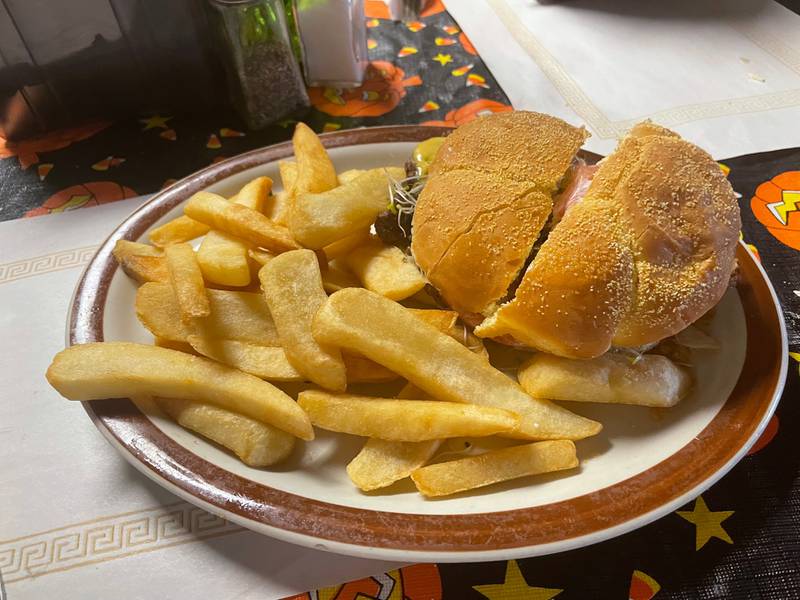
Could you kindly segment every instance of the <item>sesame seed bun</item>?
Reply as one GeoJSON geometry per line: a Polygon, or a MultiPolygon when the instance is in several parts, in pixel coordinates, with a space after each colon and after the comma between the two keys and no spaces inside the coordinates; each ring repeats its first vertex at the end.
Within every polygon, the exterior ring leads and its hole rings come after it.
{"type": "Polygon", "coordinates": [[[718,303],[724,293],[735,266],[735,252],[741,223],[737,201],[730,185],[715,161],[705,152],[666,129],[646,122],[637,126],[601,164],[585,197],[567,212],[548,237],[525,274],[514,298],[476,328],[475,333],[483,338],[509,335],[529,346],[563,356],[581,358],[597,357],[614,346],[637,347],[655,343],[684,329],[718,303]]]}
{"type": "Polygon", "coordinates": [[[461,126],[448,137],[438,151],[430,169],[427,183],[418,200],[412,224],[412,255],[430,282],[453,309],[463,314],[477,313],[487,315],[493,312],[522,268],[552,211],[554,193],[588,134],[583,128],[576,128],[557,118],[537,113],[517,111],[486,116],[461,126]]]}

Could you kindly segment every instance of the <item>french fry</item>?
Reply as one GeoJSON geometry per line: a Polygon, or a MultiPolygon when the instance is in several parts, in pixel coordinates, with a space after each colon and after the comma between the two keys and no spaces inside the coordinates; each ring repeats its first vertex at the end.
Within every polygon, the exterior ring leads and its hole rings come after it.
{"type": "MultiPolygon", "coordinates": [[[[433,456],[441,444],[441,440],[428,440],[417,442],[401,442],[370,438],[365,443],[358,455],[347,466],[347,473],[353,483],[361,490],[368,491],[383,488],[409,476],[414,470],[425,465],[433,456]]],[[[426,399],[427,395],[412,384],[406,384],[397,395],[397,399],[426,399]]]]}
{"type": "Polygon", "coordinates": [[[163,250],[152,245],[120,239],[116,242],[112,253],[116,260],[121,263],[126,256],[163,256],[163,250]]]}
{"type": "Polygon", "coordinates": [[[345,365],[346,373],[348,383],[386,382],[398,379],[400,376],[373,361],[361,356],[342,354],[345,365]]]}
{"type": "Polygon", "coordinates": [[[519,415],[522,420],[518,429],[504,435],[526,439],[581,439],[598,433],[602,427],[599,423],[575,414],[546,400],[535,399],[526,394],[519,385],[452,338],[419,319],[399,304],[367,290],[356,288],[348,288],[334,293],[316,314],[312,325],[314,337],[322,343],[335,344],[350,352],[363,355],[397,373],[439,400],[468,403],[504,409],[519,415]]]}
{"type": "Polygon", "coordinates": [[[415,265],[407,259],[399,248],[386,245],[374,238],[370,239],[355,248],[343,258],[344,262],[359,279],[365,288],[391,299],[399,301],[412,296],[424,288],[427,282],[423,275],[415,265]]]}
{"type": "Polygon", "coordinates": [[[515,414],[501,409],[453,402],[432,402],[425,400],[408,400],[386,399],[347,395],[337,395],[309,389],[298,394],[298,403],[306,412],[314,425],[329,430],[374,438],[398,441],[415,442],[427,440],[438,440],[450,437],[470,436],[479,437],[512,431],[517,427],[519,419],[515,414]]]}
{"type": "Polygon", "coordinates": [[[460,330],[456,332],[458,313],[450,310],[434,309],[406,309],[416,317],[424,321],[438,330],[449,335],[460,342],[464,335],[460,335],[460,330]]]}
{"type": "Polygon", "coordinates": [[[568,440],[552,440],[492,450],[482,454],[422,467],[414,471],[411,476],[418,490],[424,495],[430,497],[444,496],[522,477],[575,468],[579,464],[574,443],[568,440]]]}
{"type": "Polygon", "coordinates": [[[360,169],[349,169],[338,174],[339,185],[344,185],[350,182],[359,176],[366,172],[366,170],[360,169]]]}
{"type": "Polygon", "coordinates": [[[346,184],[326,192],[298,194],[295,198],[289,217],[289,227],[296,240],[306,247],[314,249],[320,249],[355,232],[362,231],[370,226],[379,214],[387,208],[389,201],[388,189],[389,177],[402,178],[403,169],[388,167],[368,171],[346,184]]]}
{"type": "Polygon", "coordinates": [[[166,263],[166,259],[162,256],[153,256],[133,255],[127,254],[118,259],[121,268],[127,275],[139,283],[156,282],[169,282],[169,275],[166,263]]]}
{"type": "Polygon", "coordinates": [[[195,317],[204,317],[210,314],[210,307],[202,275],[193,248],[187,243],[169,245],[165,250],[165,257],[170,278],[181,315],[187,321],[195,317]]]}
{"type": "Polygon", "coordinates": [[[256,468],[270,466],[280,462],[290,455],[295,445],[295,437],[277,428],[215,406],[180,399],[166,398],[154,398],[156,404],[167,414],[181,426],[200,434],[230,450],[245,464],[256,468]]]}
{"type": "Polygon", "coordinates": [[[325,149],[317,135],[306,125],[301,122],[296,125],[292,141],[294,147],[297,170],[293,191],[295,195],[305,193],[319,193],[328,191],[339,185],[335,169],[325,149]]]}
{"type": "Polygon", "coordinates": [[[328,261],[331,261],[343,257],[359,246],[363,244],[370,239],[370,233],[368,228],[363,230],[355,232],[326,246],[322,249],[328,261]]]}
{"type": "Polygon", "coordinates": [[[199,353],[192,348],[192,346],[186,342],[176,341],[164,338],[154,337],[154,345],[158,347],[170,349],[194,355],[199,355],[199,353]]]}
{"type": "Polygon", "coordinates": [[[419,442],[399,442],[370,438],[366,442],[359,454],[348,464],[346,470],[352,482],[360,489],[364,491],[370,491],[386,487],[411,475],[412,472],[426,464],[434,455],[440,444],[440,440],[427,440],[419,442]]]}
{"type": "Polygon", "coordinates": [[[259,248],[250,248],[248,251],[248,256],[260,266],[264,265],[276,255],[259,248]]]}
{"type": "Polygon", "coordinates": [[[234,287],[241,287],[249,285],[251,280],[251,272],[248,257],[249,244],[230,235],[216,230],[211,230],[206,234],[197,251],[197,260],[205,280],[211,283],[234,287]]]}
{"type": "Polygon", "coordinates": [[[199,222],[187,216],[183,215],[153,229],[149,234],[149,239],[155,246],[163,248],[171,244],[187,242],[206,234],[210,230],[209,226],[199,222]]]}
{"type": "Polygon", "coordinates": [[[672,407],[688,393],[691,383],[690,375],[663,355],[644,354],[636,360],[623,354],[607,353],[592,360],[575,360],[537,352],[518,371],[519,384],[532,396],[556,400],[626,404],[656,407],[672,407]]]}
{"type": "Polygon", "coordinates": [[[189,335],[201,334],[209,338],[235,340],[265,346],[279,346],[279,341],[277,331],[262,294],[246,292],[206,289],[212,313],[208,317],[195,319],[191,325],[182,322],[176,297],[170,283],[145,283],[137,290],[135,306],[137,316],[141,323],[155,336],[178,342],[187,342],[189,335]]]}
{"type": "Polygon", "coordinates": [[[278,165],[283,189],[289,196],[294,195],[297,178],[298,169],[296,161],[283,160],[285,161],[279,161],[278,165]]]}
{"type": "Polygon", "coordinates": [[[322,274],[322,278],[323,286],[326,292],[331,293],[347,287],[360,287],[360,282],[350,271],[342,267],[338,261],[335,260],[328,263],[328,268],[322,274]]]}
{"type": "Polygon", "coordinates": [[[266,204],[272,188],[272,181],[269,177],[263,176],[255,178],[243,186],[237,194],[232,200],[235,203],[256,211],[260,213],[264,212],[266,204]]]}
{"type": "Polygon", "coordinates": [[[288,227],[289,215],[292,203],[292,198],[287,191],[280,191],[268,197],[264,212],[265,215],[279,225],[288,227]]]}
{"type": "Polygon", "coordinates": [[[199,353],[207,357],[263,379],[277,381],[302,381],[306,378],[291,365],[283,349],[278,346],[262,346],[240,341],[216,339],[198,335],[189,335],[188,340],[190,345],[199,353]]]}
{"type": "Polygon", "coordinates": [[[318,343],[311,334],[311,322],[315,313],[327,298],[323,288],[317,255],[309,250],[298,250],[282,254],[269,261],[259,272],[259,277],[270,312],[275,322],[279,338],[291,363],[310,380],[327,389],[343,391],[347,383],[345,366],[337,346],[318,343]]]}
{"type": "Polygon", "coordinates": [[[229,202],[223,197],[207,192],[198,192],[190,198],[184,208],[185,214],[215,229],[220,230],[274,252],[281,252],[299,247],[286,228],[275,223],[261,213],[241,205],[229,202]]]}
{"type": "Polygon", "coordinates": [[[279,389],[258,378],[207,359],[160,347],[124,342],[102,342],[73,346],[58,353],[47,371],[47,379],[56,390],[68,399],[80,401],[137,396],[154,396],[185,399],[212,404],[274,426],[305,440],[313,439],[313,429],[307,416],[294,400],[279,389]]]}

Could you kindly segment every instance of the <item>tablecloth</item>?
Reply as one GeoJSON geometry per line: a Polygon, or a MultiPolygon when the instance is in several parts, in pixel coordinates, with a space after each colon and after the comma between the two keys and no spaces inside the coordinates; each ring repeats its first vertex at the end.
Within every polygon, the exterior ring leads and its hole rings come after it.
{"type": "MultiPolygon", "coordinates": [[[[150,114],[117,122],[96,122],[26,142],[0,145],[0,220],[57,213],[64,215],[4,223],[0,232],[0,322],[4,333],[0,356],[0,459],[18,468],[0,471],[0,599],[15,598],[173,597],[268,598],[319,588],[292,598],[336,600],[363,598],[435,599],[600,598],[747,598],[788,599],[800,597],[800,458],[795,441],[800,431],[800,373],[800,147],[723,160],[741,200],[744,238],[753,245],[778,292],[787,321],[792,360],[785,395],[762,440],[734,470],[695,501],[643,529],[595,546],[553,556],[484,564],[392,565],[333,556],[280,544],[226,523],[174,498],[132,470],[103,441],[77,406],[62,401],[43,382],[39,373],[62,343],[64,316],[73,284],[96,244],[146,195],[215,160],[290,137],[292,120],[256,133],[247,131],[234,113],[220,113],[204,119],[172,114],[150,114]],[[73,489],[48,487],[54,469],[75,469],[74,486],[86,487],[97,500],[87,518],[86,494],[73,489]],[[20,476],[19,461],[32,461],[28,476],[20,476]],[[96,552],[81,554],[90,539],[96,552]],[[75,213],[75,208],[109,205],[75,213]],[[67,513],[72,520],[54,518],[67,513]]],[[[381,2],[367,2],[372,66],[369,82],[359,91],[313,90],[314,108],[302,118],[320,131],[380,124],[422,122],[459,124],[483,112],[509,110],[509,100],[458,25],[437,1],[431,4],[417,23],[391,23],[381,2]]]]}

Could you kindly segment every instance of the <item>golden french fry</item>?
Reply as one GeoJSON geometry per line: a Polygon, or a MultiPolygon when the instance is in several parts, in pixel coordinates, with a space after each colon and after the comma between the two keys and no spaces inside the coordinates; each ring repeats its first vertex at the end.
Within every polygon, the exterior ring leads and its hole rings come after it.
{"type": "Polygon", "coordinates": [[[519,385],[452,338],[419,319],[399,304],[367,290],[356,288],[347,288],[334,293],[316,314],[312,325],[314,337],[322,343],[335,344],[353,353],[361,354],[399,374],[439,400],[469,403],[508,410],[522,417],[519,428],[506,436],[527,439],[581,439],[598,433],[602,427],[599,423],[575,414],[546,400],[535,399],[526,394],[519,385]]]}
{"type": "Polygon", "coordinates": [[[266,251],[262,249],[256,248],[250,248],[248,251],[248,256],[260,266],[264,265],[275,256],[275,255],[266,251]]]}
{"type": "Polygon", "coordinates": [[[471,436],[478,437],[513,431],[519,423],[519,417],[508,411],[490,407],[452,402],[432,402],[425,400],[403,400],[332,394],[320,391],[310,390],[299,393],[298,403],[307,413],[313,424],[324,429],[356,435],[388,440],[414,442],[426,440],[438,440],[450,437],[471,436]]]}
{"type": "Polygon", "coordinates": [[[522,365],[518,373],[520,385],[533,396],[556,400],[627,404],[657,407],[672,407],[688,393],[691,383],[690,375],[664,356],[652,354],[642,355],[637,359],[621,354],[610,352],[591,360],[575,360],[542,353],[537,353],[522,365]]]}
{"type": "Polygon", "coordinates": [[[327,260],[330,261],[343,257],[359,246],[370,240],[370,233],[368,228],[361,231],[357,231],[343,238],[325,246],[322,250],[327,260]]]}
{"type": "Polygon", "coordinates": [[[127,275],[139,283],[156,282],[169,282],[169,275],[166,263],[166,259],[162,256],[121,255],[118,260],[121,268],[127,275]]]}
{"type": "Polygon", "coordinates": [[[199,237],[205,234],[210,230],[209,226],[199,222],[187,216],[183,215],[170,221],[151,230],[149,234],[149,238],[152,244],[162,248],[172,244],[186,242],[199,237]]]}
{"type": "Polygon", "coordinates": [[[458,313],[452,310],[434,309],[407,309],[416,317],[424,321],[438,330],[460,341],[459,337],[463,338],[463,335],[459,336],[460,331],[456,332],[458,313]]]}
{"type": "Polygon", "coordinates": [[[281,191],[269,196],[265,207],[264,214],[269,218],[279,225],[288,227],[289,214],[291,209],[292,198],[287,191],[281,191]]]}
{"type": "Polygon", "coordinates": [[[195,355],[199,355],[199,353],[192,348],[192,346],[186,342],[177,341],[156,336],[154,339],[154,345],[160,347],[195,355]]]}
{"type": "Polygon", "coordinates": [[[328,263],[328,268],[322,274],[322,278],[323,286],[326,292],[331,293],[347,287],[360,287],[360,283],[356,277],[345,268],[340,265],[338,261],[335,260],[328,263]]]}
{"type": "Polygon", "coordinates": [[[47,379],[54,388],[65,397],[72,400],[91,400],[137,396],[155,396],[185,399],[212,404],[274,426],[306,440],[314,439],[313,429],[307,416],[293,399],[274,386],[253,376],[204,358],[154,346],[123,342],[102,342],[73,346],[58,353],[47,371],[47,379]]]}
{"type": "Polygon", "coordinates": [[[263,214],[239,204],[231,203],[221,196],[207,192],[198,192],[190,198],[184,208],[185,214],[215,229],[220,230],[274,252],[281,252],[299,247],[286,228],[273,222],[263,214]]]}
{"type": "Polygon", "coordinates": [[[401,442],[369,438],[359,453],[347,466],[347,473],[353,483],[364,492],[386,487],[409,476],[417,469],[425,465],[433,456],[440,444],[440,440],[428,440],[417,442],[401,442]]]}
{"type": "Polygon", "coordinates": [[[216,339],[198,335],[188,335],[188,342],[200,354],[266,380],[281,381],[302,381],[306,379],[300,372],[291,365],[283,349],[278,346],[264,346],[233,340],[216,339]]]}
{"type": "Polygon", "coordinates": [[[579,464],[574,443],[568,440],[553,440],[515,446],[489,451],[483,454],[463,458],[452,461],[425,466],[415,471],[410,475],[417,488],[423,495],[431,497],[448,495],[522,477],[575,468],[579,464]]]}
{"type": "Polygon", "coordinates": [[[359,279],[365,288],[382,295],[393,300],[402,300],[415,294],[424,288],[427,281],[419,270],[403,253],[398,247],[388,246],[374,238],[372,238],[355,248],[343,258],[344,262],[359,279]]]}
{"type": "Polygon", "coordinates": [[[397,380],[400,376],[373,361],[361,356],[343,354],[342,356],[345,364],[347,380],[350,383],[383,382],[397,380]]]}
{"type": "Polygon", "coordinates": [[[335,169],[325,149],[317,135],[306,125],[301,122],[296,125],[292,141],[294,148],[296,163],[296,176],[293,188],[293,194],[325,192],[336,187],[338,183],[335,169]]]}
{"type": "Polygon", "coordinates": [[[247,292],[206,289],[212,313],[208,317],[194,319],[190,326],[182,321],[176,297],[170,284],[153,282],[142,285],[137,291],[135,306],[138,319],[155,336],[179,342],[187,342],[189,334],[198,333],[210,338],[236,340],[266,346],[279,346],[277,331],[262,294],[247,292]]]}
{"type": "Polygon", "coordinates": [[[277,428],[215,406],[175,398],[154,398],[156,404],[167,414],[181,426],[200,434],[230,450],[244,463],[253,467],[265,467],[276,464],[288,457],[295,445],[295,437],[277,428]]]}
{"type": "Polygon", "coordinates": [[[235,203],[256,211],[260,213],[264,212],[268,198],[271,192],[272,185],[272,181],[269,177],[263,176],[255,178],[243,186],[237,194],[232,200],[235,203]]]}
{"type": "Polygon", "coordinates": [[[298,169],[296,161],[283,160],[285,161],[279,161],[278,165],[283,189],[290,196],[294,194],[298,169]]]}
{"type": "MultiPolygon", "coordinates": [[[[347,472],[352,482],[362,491],[369,491],[389,486],[393,483],[409,476],[414,470],[425,465],[433,456],[441,444],[441,440],[428,440],[417,442],[400,442],[370,438],[365,443],[358,455],[347,465],[347,472]]],[[[430,399],[424,392],[408,382],[395,397],[399,399],[430,399]]]]}
{"type": "Polygon", "coordinates": [[[336,346],[318,343],[311,334],[311,324],[314,314],[327,298],[323,288],[317,255],[309,250],[297,250],[282,254],[269,261],[259,272],[259,277],[270,312],[275,322],[279,338],[291,363],[310,380],[325,388],[342,391],[347,385],[345,366],[336,346]]]}
{"type": "Polygon", "coordinates": [[[211,283],[235,287],[241,287],[249,285],[251,280],[251,272],[248,257],[249,244],[229,234],[214,230],[210,230],[205,236],[197,252],[197,260],[204,279],[211,283]]]}
{"type": "Polygon", "coordinates": [[[402,178],[403,169],[390,168],[367,171],[349,183],[335,188],[327,192],[298,194],[295,198],[289,217],[289,227],[296,240],[308,248],[320,249],[357,231],[362,231],[370,226],[379,214],[387,208],[389,201],[389,177],[402,178]]]}
{"type": "Polygon", "coordinates": [[[181,315],[186,320],[196,317],[208,316],[211,310],[202,275],[195,253],[191,245],[187,243],[169,245],[165,250],[165,257],[170,278],[181,315]]]}
{"type": "Polygon", "coordinates": [[[163,256],[163,250],[152,245],[120,239],[116,242],[112,253],[116,260],[121,263],[126,256],[163,256]]]}
{"type": "Polygon", "coordinates": [[[360,169],[349,169],[338,174],[339,185],[344,185],[350,182],[359,176],[366,172],[366,170],[360,169]]]}

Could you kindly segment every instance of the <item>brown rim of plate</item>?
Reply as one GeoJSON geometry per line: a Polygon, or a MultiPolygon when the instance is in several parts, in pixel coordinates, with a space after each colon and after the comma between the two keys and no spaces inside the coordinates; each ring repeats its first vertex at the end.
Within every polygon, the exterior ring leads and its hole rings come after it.
{"type": "MultiPolygon", "coordinates": [[[[740,273],[738,291],[744,310],[748,338],[745,361],[734,391],[709,425],[690,443],[650,469],[611,486],[572,499],[534,507],[499,512],[458,515],[405,514],[374,511],[327,503],[274,489],[222,469],[173,441],[152,423],[129,399],[109,399],[83,403],[90,417],[154,475],[216,510],[236,516],[238,522],[264,525],[296,534],[351,545],[405,551],[458,552],[497,550],[542,545],[590,535],[647,515],[690,491],[703,489],[749,442],[771,408],[773,398],[782,381],[782,324],[769,286],[751,256],[740,243],[738,254],[740,273]]],[[[103,340],[103,316],[109,285],[118,267],[110,252],[118,239],[137,240],[158,219],[199,190],[240,171],[293,155],[291,144],[287,142],[239,155],[197,172],[161,192],[126,219],[102,245],[82,275],[75,292],[68,325],[69,345],[103,340]]],[[[448,128],[416,126],[393,126],[335,132],[321,136],[326,148],[386,142],[413,142],[448,133],[448,128]]]]}

